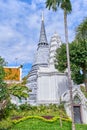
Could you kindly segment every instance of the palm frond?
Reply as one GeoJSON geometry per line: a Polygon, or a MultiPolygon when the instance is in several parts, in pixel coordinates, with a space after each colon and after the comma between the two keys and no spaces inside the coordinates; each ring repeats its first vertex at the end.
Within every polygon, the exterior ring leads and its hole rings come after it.
{"type": "Polygon", "coordinates": [[[67,14],[71,13],[72,9],[71,2],[70,0],[47,0],[46,3],[46,8],[50,9],[48,10],[53,9],[53,11],[57,11],[57,10],[60,6],[61,9],[66,10],[67,14]]]}

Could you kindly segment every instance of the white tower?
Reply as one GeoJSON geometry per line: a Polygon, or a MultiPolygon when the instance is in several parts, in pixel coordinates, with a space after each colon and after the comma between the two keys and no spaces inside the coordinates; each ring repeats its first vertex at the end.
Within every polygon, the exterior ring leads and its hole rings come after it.
{"type": "Polygon", "coordinates": [[[30,90],[29,94],[28,103],[32,104],[36,104],[37,102],[37,88],[38,88],[37,84],[37,80],[38,76],[37,73],[40,66],[45,67],[49,66],[48,65],[49,51],[49,46],[47,40],[45,29],[44,20],[43,13],[42,16],[41,25],[40,36],[39,41],[35,57],[34,58],[34,62],[32,66],[31,71],[30,70],[28,77],[29,75],[27,86],[30,90]]]}
{"type": "Polygon", "coordinates": [[[49,67],[54,70],[55,68],[54,64],[56,63],[54,63],[55,59],[56,49],[60,47],[62,43],[61,44],[61,39],[56,32],[55,32],[53,36],[51,38],[50,44],[50,48],[49,61],[49,67]]]}

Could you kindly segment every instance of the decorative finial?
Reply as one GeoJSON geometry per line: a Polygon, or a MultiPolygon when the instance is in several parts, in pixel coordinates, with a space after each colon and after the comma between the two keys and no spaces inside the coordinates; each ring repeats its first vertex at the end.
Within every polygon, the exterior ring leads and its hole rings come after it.
{"type": "Polygon", "coordinates": [[[42,44],[47,45],[48,45],[46,34],[45,30],[44,19],[44,13],[42,12],[41,27],[40,33],[39,44],[37,45],[44,45],[42,44]]]}
{"type": "Polygon", "coordinates": [[[42,21],[44,21],[44,12],[42,10],[42,21]]]}

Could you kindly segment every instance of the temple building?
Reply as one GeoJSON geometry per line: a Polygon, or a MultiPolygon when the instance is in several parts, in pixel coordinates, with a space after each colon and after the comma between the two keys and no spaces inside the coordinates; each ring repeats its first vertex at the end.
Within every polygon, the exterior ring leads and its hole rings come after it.
{"type": "Polygon", "coordinates": [[[55,103],[59,103],[60,101],[60,96],[66,89],[67,91],[67,78],[66,73],[60,73],[55,69],[54,65],[55,53],[57,48],[60,47],[61,43],[62,45],[61,40],[57,33],[54,34],[51,39],[50,44],[48,44],[46,35],[44,21],[44,20],[42,16],[41,27],[40,36],[38,45],[35,57],[34,62],[32,66],[31,71],[29,73],[28,83],[27,85],[31,91],[29,94],[29,96],[28,103],[33,104],[38,104],[55,103]]]}
{"type": "MultiPolygon", "coordinates": [[[[44,18],[42,16],[41,25],[40,36],[36,52],[36,55],[35,55],[33,64],[28,76],[27,85],[30,91],[29,93],[29,97],[26,102],[32,105],[47,104],[53,103],[51,104],[60,104],[61,100],[63,102],[68,116],[71,117],[70,102],[70,96],[68,83],[67,72],[63,73],[57,72],[59,71],[55,69],[55,65],[54,65],[56,49],[60,47],[62,43],[61,40],[60,36],[55,32],[53,36],[51,37],[50,44],[48,44],[45,28],[44,22],[44,18]]],[[[74,119],[76,123],[86,123],[87,125],[87,99],[84,95],[80,89],[80,87],[74,84],[72,84],[73,88],[73,92],[72,94],[73,100],[74,118],[76,119],[74,119]],[[85,118],[84,116],[85,114],[85,118]]]]}

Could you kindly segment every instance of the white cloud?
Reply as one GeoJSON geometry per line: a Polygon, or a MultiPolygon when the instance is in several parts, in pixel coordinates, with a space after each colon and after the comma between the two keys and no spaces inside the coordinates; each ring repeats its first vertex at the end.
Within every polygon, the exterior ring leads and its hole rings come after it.
{"type": "MultiPolygon", "coordinates": [[[[50,41],[50,38],[56,30],[61,37],[63,42],[64,40],[64,30],[63,13],[64,12],[59,9],[57,12],[54,12],[45,8],[45,1],[47,0],[32,0],[28,2],[27,0],[0,0],[0,56],[4,57],[8,63],[13,63],[15,62],[15,58],[18,58],[18,62],[21,64],[22,63],[32,63],[35,50],[36,50],[39,39],[41,22],[41,13],[43,9],[44,11],[44,15],[46,30],[48,41],[50,41]]],[[[83,18],[87,16],[87,10],[86,12],[87,4],[87,0],[78,0],[80,1],[71,0],[73,9],[71,14],[68,17],[69,37],[69,41],[72,41],[74,38],[75,32],[75,28],[80,24],[83,19],[83,18]]]]}

